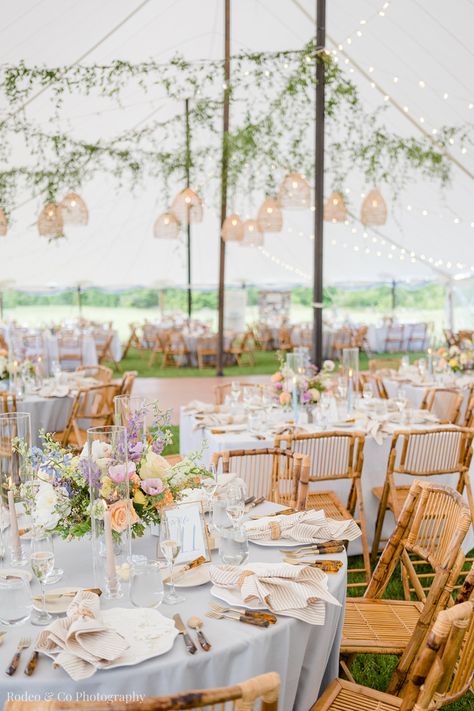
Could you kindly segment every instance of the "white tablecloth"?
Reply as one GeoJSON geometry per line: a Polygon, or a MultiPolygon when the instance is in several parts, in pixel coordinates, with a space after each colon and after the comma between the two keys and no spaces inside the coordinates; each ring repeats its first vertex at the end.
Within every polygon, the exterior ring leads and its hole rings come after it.
{"type": "MultiPolygon", "coordinates": [[[[24,653],[19,669],[13,677],[0,674],[0,706],[13,695],[27,694],[21,699],[45,699],[80,700],[94,694],[109,695],[166,695],[193,689],[235,684],[255,675],[273,671],[279,672],[282,679],[280,711],[308,711],[320,693],[338,673],[339,646],[343,619],[343,607],[326,605],[326,618],[324,626],[312,626],[289,617],[279,617],[277,624],[263,630],[229,620],[213,620],[204,616],[211,598],[208,585],[182,590],[187,600],[176,606],[161,606],[159,611],[170,617],[179,612],[185,623],[191,615],[198,615],[204,622],[204,630],[212,645],[210,653],[199,650],[193,657],[186,652],[182,639],[178,636],[170,653],[133,666],[98,672],[89,679],[75,684],[62,669],[53,669],[50,660],[40,656],[37,672],[29,679],[22,673],[28,659],[28,652],[24,653]]],[[[93,584],[89,541],[65,543],[61,541],[55,544],[57,563],[66,571],[65,580],[57,584],[89,586],[93,584]]],[[[20,637],[27,635],[34,639],[41,628],[25,625],[9,629],[2,647],[2,665],[6,667],[20,637]]],[[[330,592],[343,604],[345,600],[346,570],[346,566],[336,574],[328,576],[330,592]]],[[[282,559],[277,548],[266,548],[250,544],[250,559],[254,561],[274,561],[282,559]]],[[[154,554],[157,538],[133,542],[134,552],[146,552],[150,557],[154,554]]],[[[130,607],[128,600],[114,601],[113,607],[130,607]]],[[[331,554],[330,558],[338,557],[346,563],[345,554],[331,554]]],[[[112,606],[111,601],[102,600],[101,605],[112,606]]]]}
{"type": "MultiPolygon", "coordinates": [[[[62,370],[75,370],[77,366],[81,365],[88,366],[92,366],[97,365],[98,359],[96,345],[92,335],[84,335],[82,341],[82,364],[80,358],[79,349],[78,352],[78,360],[63,361],[61,364],[62,370]]],[[[59,361],[59,357],[58,340],[57,336],[51,335],[47,337],[46,342],[47,354],[50,366],[53,360],[59,361]]]]}
{"type": "MultiPolygon", "coordinates": [[[[187,414],[181,410],[180,421],[180,451],[184,455],[199,448],[205,439],[209,444],[204,453],[204,461],[209,465],[213,452],[239,449],[259,449],[273,446],[273,438],[257,439],[249,432],[228,433],[219,435],[204,429],[194,429],[195,420],[193,415],[187,414]]],[[[361,482],[369,546],[372,544],[376,521],[379,501],[372,492],[372,488],[383,486],[385,478],[392,437],[387,435],[380,445],[371,437],[366,438],[364,450],[364,461],[361,482]]],[[[333,480],[319,484],[310,484],[310,489],[322,490],[324,488],[334,490],[345,504],[349,491],[349,480],[333,480]]],[[[456,487],[457,479],[456,475],[444,475],[429,478],[435,481],[456,487]]],[[[392,514],[387,512],[382,536],[387,539],[394,527],[394,520],[392,514]]],[[[360,538],[350,544],[349,555],[356,555],[362,552],[360,538]]],[[[467,537],[465,549],[470,550],[474,545],[474,533],[472,527],[467,537]]],[[[395,480],[401,484],[410,484],[414,479],[406,476],[395,480]]],[[[308,430],[321,431],[317,426],[305,425],[308,430]]],[[[428,425],[411,425],[413,429],[421,428],[426,429],[428,425]]],[[[402,427],[391,425],[392,432],[402,427]]]]}
{"type": "Polygon", "coordinates": [[[63,397],[46,398],[35,395],[27,395],[21,400],[17,401],[17,408],[18,412],[29,412],[31,417],[31,429],[32,445],[40,445],[39,432],[42,428],[47,432],[61,431],[65,429],[66,424],[72,408],[73,401],[73,397],[69,396],[63,397]]]}

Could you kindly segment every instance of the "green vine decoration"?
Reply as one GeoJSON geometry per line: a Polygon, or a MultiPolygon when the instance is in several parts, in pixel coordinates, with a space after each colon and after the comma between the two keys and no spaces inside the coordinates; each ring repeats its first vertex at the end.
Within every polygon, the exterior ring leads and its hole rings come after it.
{"type": "MultiPolygon", "coordinates": [[[[0,66],[0,89],[7,107],[0,121],[0,163],[7,168],[0,170],[0,204],[8,214],[14,209],[18,194],[28,192],[45,200],[57,200],[68,188],[77,190],[100,173],[113,176],[119,185],[135,189],[151,178],[159,192],[167,196],[185,181],[186,159],[183,111],[180,107],[167,121],[150,121],[140,128],[125,130],[109,139],[82,140],[63,128],[69,97],[80,95],[112,100],[120,107],[124,91],[138,86],[147,96],[161,92],[171,102],[190,100],[190,122],[194,138],[191,160],[192,186],[217,205],[222,147],[223,65],[221,61],[188,62],[178,56],[166,64],[151,61],[134,64],[117,59],[109,65],[76,65],[72,67],[29,67],[24,63],[0,66]],[[28,103],[47,88],[52,114],[46,131],[35,122],[28,103]],[[19,140],[27,148],[29,160],[20,166],[13,163],[19,140]]],[[[232,58],[232,84],[227,88],[231,103],[231,129],[227,139],[229,204],[237,203],[242,195],[252,198],[257,192],[273,193],[284,174],[296,170],[311,177],[313,169],[312,146],[314,126],[315,62],[324,62],[326,71],[326,185],[341,190],[351,173],[362,173],[368,186],[385,184],[395,198],[408,182],[421,176],[444,185],[450,180],[450,163],[445,152],[454,138],[463,145],[470,143],[470,127],[440,127],[435,141],[422,137],[403,137],[388,130],[383,122],[383,108],[369,113],[363,106],[356,87],[327,52],[317,52],[313,41],[300,50],[269,53],[239,53],[232,58]]]]}

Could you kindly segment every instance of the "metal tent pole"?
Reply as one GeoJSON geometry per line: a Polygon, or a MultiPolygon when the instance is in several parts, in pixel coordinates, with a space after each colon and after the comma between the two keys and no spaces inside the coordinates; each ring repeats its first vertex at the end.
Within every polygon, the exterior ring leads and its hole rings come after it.
{"type": "MultiPolygon", "coordinates": [[[[191,318],[192,310],[192,290],[191,286],[192,282],[191,259],[191,236],[190,213],[190,204],[187,207],[187,303],[188,317],[191,318]]],[[[189,99],[185,99],[185,132],[186,154],[185,158],[186,170],[186,187],[190,188],[190,172],[191,164],[190,141],[189,105],[189,99]]]]}
{"type": "Polygon", "coordinates": [[[315,121],[315,166],[314,170],[315,184],[315,227],[313,281],[313,363],[320,368],[323,358],[323,260],[324,226],[323,214],[324,210],[324,130],[325,108],[325,66],[323,61],[318,58],[318,52],[325,47],[326,19],[326,0],[316,0],[316,90],[315,121]]]}
{"type": "MultiPolygon", "coordinates": [[[[221,214],[220,227],[222,228],[227,213],[227,193],[229,150],[228,139],[230,108],[230,19],[231,9],[230,0],[225,0],[224,72],[224,93],[223,116],[222,158],[221,171],[221,214]]],[[[224,348],[224,304],[225,282],[225,242],[220,232],[219,243],[220,243],[219,266],[218,313],[218,339],[216,376],[223,376],[224,348]]]]}

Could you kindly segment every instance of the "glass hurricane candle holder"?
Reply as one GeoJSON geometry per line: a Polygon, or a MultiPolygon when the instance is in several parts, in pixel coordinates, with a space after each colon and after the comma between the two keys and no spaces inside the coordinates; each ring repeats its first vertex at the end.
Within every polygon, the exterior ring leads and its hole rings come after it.
{"type": "Polygon", "coordinates": [[[1,503],[5,510],[4,515],[10,524],[8,533],[5,537],[5,546],[8,550],[11,566],[25,566],[29,562],[24,554],[20,536],[19,519],[24,513],[22,502],[22,486],[31,480],[32,476],[29,456],[31,444],[31,426],[29,413],[20,413],[8,413],[0,415],[0,467],[1,503]]]}
{"type": "Polygon", "coordinates": [[[105,598],[122,598],[124,584],[129,582],[131,552],[131,525],[136,522],[136,515],[130,498],[129,479],[134,474],[135,468],[134,464],[128,460],[126,428],[121,426],[108,426],[88,429],[87,434],[88,469],[90,489],[92,542],[94,575],[97,586],[103,588],[105,598]]]}

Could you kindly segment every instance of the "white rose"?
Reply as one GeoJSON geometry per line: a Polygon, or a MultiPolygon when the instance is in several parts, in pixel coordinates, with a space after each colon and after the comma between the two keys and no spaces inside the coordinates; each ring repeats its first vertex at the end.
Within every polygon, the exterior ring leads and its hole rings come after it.
{"type": "Polygon", "coordinates": [[[325,370],[329,372],[332,372],[333,371],[335,367],[335,363],[331,360],[328,359],[323,362],[323,370],[325,370]]]}
{"type": "Polygon", "coordinates": [[[308,391],[311,396],[313,402],[318,402],[320,398],[321,394],[319,390],[315,388],[312,388],[308,391]]]}
{"type": "MultiPolygon", "coordinates": [[[[96,440],[92,444],[92,458],[95,462],[99,459],[110,458],[112,455],[112,447],[110,444],[96,440]]],[[[82,459],[86,459],[89,455],[89,450],[88,443],[86,443],[83,448],[80,457],[82,459]]]]}
{"type": "Polygon", "coordinates": [[[60,513],[55,509],[58,503],[58,498],[54,488],[49,482],[42,482],[36,494],[35,501],[35,507],[34,516],[35,524],[47,530],[53,529],[57,524],[61,517],[60,513]]]}
{"type": "Polygon", "coordinates": [[[141,479],[148,479],[157,478],[166,479],[170,475],[172,467],[166,459],[150,450],[148,451],[140,468],[139,474],[141,479]]]}

